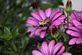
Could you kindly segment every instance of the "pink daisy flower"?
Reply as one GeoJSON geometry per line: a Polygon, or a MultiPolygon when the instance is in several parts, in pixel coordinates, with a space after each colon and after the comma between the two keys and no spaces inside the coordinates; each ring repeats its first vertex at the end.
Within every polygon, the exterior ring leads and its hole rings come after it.
{"type": "Polygon", "coordinates": [[[32,16],[27,18],[26,23],[27,24],[30,26],[28,27],[27,32],[30,32],[30,37],[32,37],[34,35],[38,35],[42,38],[44,38],[45,34],[46,36],[46,31],[48,30],[52,30],[53,27],[54,29],[54,25],[57,29],[58,28],[60,24],[64,21],[65,17],[65,14],[64,16],[62,11],[58,9],[53,9],[49,8],[45,10],[37,10],[32,12],[31,14],[32,16]]]}
{"type": "Polygon", "coordinates": [[[77,44],[82,44],[82,11],[80,12],[78,12],[74,10],[71,12],[71,15],[69,21],[69,26],[66,32],[68,34],[72,36],[73,37],[69,42],[70,45],[77,44]]]}
{"type": "Polygon", "coordinates": [[[60,42],[56,44],[55,44],[54,40],[52,40],[48,43],[50,44],[48,46],[47,42],[43,42],[39,50],[34,50],[32,51],[32,55],[72,55],[72,54],[68,52],[64,52],[65,48],[66,47],[64,47],[62,42],[60,42]]]}

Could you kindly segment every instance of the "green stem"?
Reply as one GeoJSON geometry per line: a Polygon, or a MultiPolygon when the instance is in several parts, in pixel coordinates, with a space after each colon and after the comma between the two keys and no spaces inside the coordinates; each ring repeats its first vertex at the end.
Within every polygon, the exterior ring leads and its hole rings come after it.
{"type": "Polygon", "coordinates": [[[64,34],[63,35],[59,29],[58,32],[64,39],[64,43],[66,40],[66,38],[64,34]]]}
{"type": "Polygon", "coordinates": [[[67,27],[69,27],[69,12],[67,15],[67,27]]]}
{"type": "Polygon", "coordinates": [[[53,39],[57,42],[58,42],[58,37],[57,39],[56,35],[51,35],[53,39]]]}
{"type": "Polygon", "coordinates": [[[53,38],[54,38],[57,43],[58,41],[58,40],[54,34],[53,38]]]}

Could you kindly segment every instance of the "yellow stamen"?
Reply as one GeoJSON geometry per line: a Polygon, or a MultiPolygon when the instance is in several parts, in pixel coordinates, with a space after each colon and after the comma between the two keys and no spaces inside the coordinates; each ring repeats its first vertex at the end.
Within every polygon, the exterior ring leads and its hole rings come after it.
{"type": "Polygon", "coordinates": [[[48,23],[48,19],[43,20],[45,21],[41,21],[40,20],[39,25],[44,25],[48,23]]]}

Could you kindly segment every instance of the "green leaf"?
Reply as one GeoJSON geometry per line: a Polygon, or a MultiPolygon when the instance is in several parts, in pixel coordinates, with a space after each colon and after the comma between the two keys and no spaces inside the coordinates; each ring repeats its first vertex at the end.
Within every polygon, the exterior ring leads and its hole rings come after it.
{"type": "Polygon", "coordinates": [[[8,40],[12,39],[12,35],[10,29],[8,27],[4,27],[4,32],[2,36],[0,36],[0,38],[7,40],[8,40]]]}
{"type": "Polygon", "coordinates": [[[28,43],[29,38],[26,36],[25,35],[21,41],[21,45],[20,48],[24,48],[28,43]]]}
{"type": "Polygon", "coordinates": [[[14,28],[12,31],[12,36],[15,37],[19,34],[19,29],[18,28],[14,28]]]}
{"type": "Polygon", "coordinates": [[[11,48],[15,51],[17,51],[17,47],[16,47],[15,43],[11,43],[11,48]]]}

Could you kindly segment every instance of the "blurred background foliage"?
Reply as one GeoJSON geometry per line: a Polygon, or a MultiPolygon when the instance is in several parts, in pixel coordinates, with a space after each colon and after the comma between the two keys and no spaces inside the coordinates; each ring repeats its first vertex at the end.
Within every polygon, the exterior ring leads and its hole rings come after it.
{"type": "MultiPolygon", "coordinates": [[[[0,0],[0,55],[31,55],[31,51],[34,49],[38,49],[36,47],[36,45],[40,45],[40,42],[41,44],[44,40],[51,39],[50,37],[44,38],[45,39],[41,39],[37,37],[35,38],[37,39],[33,38],[29,38],[28,33],[26,33],[26,30],[27,28],[25,24],[26,19],[30,14],[30,13],[32,10],[40,8],[45,9],[49,7],[55,8],[59,7],[60,8],[59,6],[63,6],[62,0],[0,0]]],[[[78,46],[76,46],[72,48],[71,47],[71,52],[75,53],[73,54],[75,55],[77,52],[77,54],[81,54],[82,53],[82,49],[81,46],[82,48],[81,44],[78,48],[78,46]]],[[[50,36],[49,34],[46,36],[50,36]]]]}

